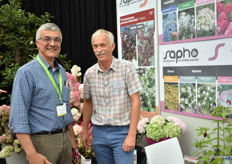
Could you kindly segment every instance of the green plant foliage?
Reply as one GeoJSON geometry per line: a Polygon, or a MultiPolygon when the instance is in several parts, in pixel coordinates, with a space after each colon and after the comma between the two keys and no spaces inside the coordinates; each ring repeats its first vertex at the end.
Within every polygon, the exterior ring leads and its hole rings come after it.
{"type": "MultiPolygon", "coordinates": [[[[0,8],[0,68],[1,66],[0,75],[1,80],[0,84],[0,88],[12,88],[13,81],[15,74],[19,67],[23,65],[31,60],[35,57],[38,52],[34,41],[36,32],[40,25],[49,22],[52,17],[49,13],[45,12],[45,14],[38,17],[31,13],[21,9],[22,0],[8,0],[8,3],[3,4],[0,8]]],[[[64,60],[68,55],[61,55],[62,63],[65,67],[70,68],[69,61],[64,60]]],[[[6,102],[9,102],[9,95],[8,97],[1,97],[1,99],[8,99],[6,102]]]]}
{"type": "Polygon", "coordinates": [[[46,13],[40,17],[36,17],[34,14],[25,11],[21,9],[21,0],[9,0],[6,4],[2,5],[0,9],[0,67],[5,69],[1,69],[1,73],[2,79],[0,86],[3,87],[8,87],[12,84],[15,73],[20,66],[31,60],[31,55],[38,53],[34,42],[34,37],[37,29],[40,25],[46,22],[49,22],[51,17],[49,13],[46,13]]]}
{"type": "Polygon", "coordinates": [[[192,145],[197,147],[197,151],[193,152],[197,155],[199,162],[197,163],[209,164],[207,163],[214,164],[220,164],[226,156],[231,156],[232,152],[232,120],[226,117],[231,113],[231,109],[227,107],[219,106],[221,107],[216,107],[211,114],[211,116],[217,117],[218,119],[213,121],[217,126],[216,128],[212,128],[200,127],[197,130],[196,128],[197,136],[201,136],[201,140],[196,140],[196,142],[192,145]]]}

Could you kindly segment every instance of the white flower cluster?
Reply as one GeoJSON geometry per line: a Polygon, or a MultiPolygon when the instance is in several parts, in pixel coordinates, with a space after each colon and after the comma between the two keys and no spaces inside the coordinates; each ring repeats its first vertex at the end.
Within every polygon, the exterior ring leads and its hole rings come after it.
{"type": "Polygon", "coordinates": [[[154,123],[162,125],[165,123],[165,119],[159,115],[156,115],[158,116],[154,116],[151,120],[150,123],[154,123]]]}
{"type": "Polygon", "coordinates": [[[0,153],[0,158],[4,158],[9,157],[13,154],[14,149],[13,146],[9,145],[8,145],[4,147],[0,153]]]}
{"type": "Polygon", "coordinates": [[[82,131],[82,126],[77,124],[76,123],[73,127],[74,133],[77,138],[81,138],[79,137],[82,131]]]}
{"type": "Polygon", "coordinates": [[[180,105],[182,110],[191,109],[197,108],[196,107],[196,97],[195,84],[191,83],[184,83],[186,84],[181,84],[180,95],[181,99],[180,97],[180,105]]]}
{"type": "Polygon", "coordinates": [[[194,33],[195,21],[195,16],[185,12],[181,12],[179,18],[179,32],[181,39],[190,39],[194,37],[194,33]]]}
{"type": "Polygon", "coordinates": [[[205,8],[204,8],[200,10],[199,11],[197,17],[197,21],[198,27],[197,25],[197,30],[202,30],[206,32],[213,30],[215,26],[215,12],[211,9],[207,7],[205,8]]]}
{"type": "Polygon", "coordinates": [[[72,108],[71,111],[73,117],[75,121],[78,121],[81,116],[81,114],[77,108],[72,108]]]}
{"type": "Polygon", "coordinates": [[[79,77],[83,74],[79,71],[81,71],[81,67],[76,66],[78,65],[73,65],[73,67],[71,69],[71,74],[74,76],[79,77]]]}
{"type": "Polygon", "coordinates": [[[179,17],[179,24],[180,28],[184,29],[188,29],[192,26],[191,21],[192,23],[191,19],[192,20],[191,16],[188,14],[185,13],[187,12],[182,12],[179,17]]]}

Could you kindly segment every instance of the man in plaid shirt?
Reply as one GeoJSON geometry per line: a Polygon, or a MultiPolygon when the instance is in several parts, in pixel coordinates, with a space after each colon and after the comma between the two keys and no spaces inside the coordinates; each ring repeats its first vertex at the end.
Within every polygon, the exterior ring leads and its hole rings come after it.
{"type": "Polygon", "coordinates": [[[88,135],[88,125],[91,121],[93,125],[92,133],[93,137],[93,145],[94,153],[99,164],[133,164],[134,150],[136,138],[136,130],[139,117],[140,107],[140,97],[139,92],[142,88],[137,74],[133,64],[131,62],[114,58],[112,54],[115,47],[114,38],[112,33],[103,29],[98,29],[92,36],[92,47],[98,62],[87,70],[84,77],[84,87],[82,96],[84,100],[83,115],[83,121],[82,140],[85,147],[88,148],[92,144],[88,135]]]}

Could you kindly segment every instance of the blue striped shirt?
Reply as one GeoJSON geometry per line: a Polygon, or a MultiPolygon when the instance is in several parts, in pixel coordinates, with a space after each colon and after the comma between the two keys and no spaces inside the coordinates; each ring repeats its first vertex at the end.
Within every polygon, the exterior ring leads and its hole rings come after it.
{"type": "Polygon", "coordinates": [[[56,67],[54,72],[48,63],[39,55],[40,58],[47,68],[55,80],[59,89],[59,85],[58,74],[60,70],[63,82],[62,99],[66,104],[67,114],[58,118],[56,107],[60,103],[59,99],[58,94],[52,84],[46,73],[43,68],[36,59],[33,60],[23,66],[18,70],[14,79],[12,94],[11,102],[10,123],[10,127],[14,133],[23,133],[32,134],[44,131],[53,131],[64,127],[72,122],[73,120],[69,104],[70,92],[70,88],[66,84],[67,79],[65,70],[59,63],[55,62],[56,67]]]}

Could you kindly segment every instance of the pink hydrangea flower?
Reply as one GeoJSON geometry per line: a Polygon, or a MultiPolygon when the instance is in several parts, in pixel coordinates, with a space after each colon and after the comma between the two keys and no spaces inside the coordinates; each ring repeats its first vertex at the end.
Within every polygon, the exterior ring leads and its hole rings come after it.
{"type": "Polygon", "coordinates": [[[232,23],[231,21],[225,32],[225,35],[230,34],[232,34],[232,23]]]}
{"type": "Polygon", "coordinates": [[[142,134],[146,133],[145,132],[145,129],[150,120],[146,117],[145,117],[141,119],[140,119],[137,126],[137,131],[142,134]]]}
{"type": "Polygon", "coordinates": [[[180,127],[181,131],[181,133],[182,133],[186,132],[187,128],[186,124],[180,119],[172,116],[170,116],[166,118],[168,121],[172,122],[176,125],[180,127]]]}

